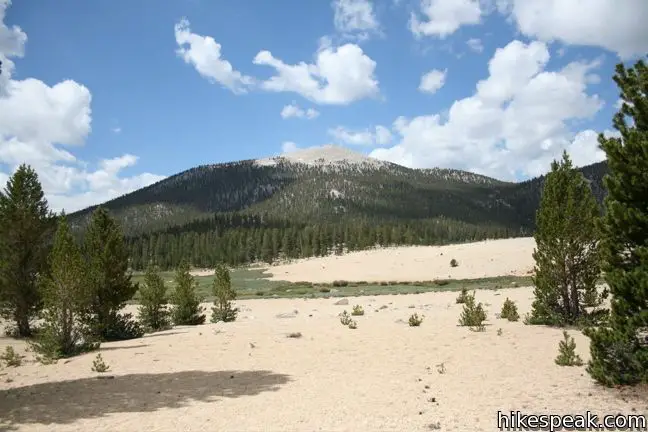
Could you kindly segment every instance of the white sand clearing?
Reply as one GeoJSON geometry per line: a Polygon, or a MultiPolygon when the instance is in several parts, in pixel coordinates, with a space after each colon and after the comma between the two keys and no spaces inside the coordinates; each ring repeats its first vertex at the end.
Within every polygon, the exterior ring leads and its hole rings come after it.
{"type": "Polygon", "coordinates": [[[355,252],[340,256],[332,256],[299,260],[293,263],[269,267],[265,273],[271,274],[270,280],[329,282],[336,280],[357,281],[426,281],[438,279],[471,279],[500,276],[523,276],[531,273],[534,265],[532,255],[535,244],[534,238],[514,238],[453,245],[387,248],[355,252]],[[458,267],[450,267],[450,261],[454,258],[458,261],[458,267]]]}
{"type": "MultiPolygon", "coordinates": [[[[236,322],[177,328],[136,340],[103,344],[100,352],[112,370],[102,375],[90,371],[96,352],[46,366],[35,364],[22,342],[0,337],[0,350],[11,344],[27,357],[23,366],[0,370],[0,429],[23,431],[265,431],[498,431],[497,411],[519,410],[525,413],[581,414],[591,409],[601,414],[627,413],[648,415],[648,394],[643,390],[608,390],[595,385],[583,367],[559,367],[554,362],[562,331],[496,319],[506,296],[517,302],[521,316],[530,310],[533,293],[529,287],[496,291],[477,291],[477,300],[485,303],[489,319],[486,332],[475,332],[457,325],[462,306],[455,303],[456,292],[350,298],[347,306],[334,305],[337,299],[263,299],[236,302],[242,310],[236,322]],[[355,304],[362,304],[367,314],[356,318],[359,327],[353,330],[341,325],[337,315],[355,304]],[[414,311],[425,316],[421,327],[408,327],[407,320],[414,311]],[[302,338],[286,338],[289,332],[301,332],[302,338]]],[[[515,239],[433,248],[399,248],[311,260],[271,269],[279,279],[322,281],[337,279],[356,280],[427,280],[446,277],[467,278],[516,274],[523,275],[532,268],[532,239],[515,239]],[[449,268],[450,258],[459,260],[459,267],[449,268]]],[[[589,358],[588,339],[578,332],[571,331],[584,362],[589,358]]]]}
{"type": "MultiPolygon", "coordinates": [[[[585,413],[588,409],[601,413],[648,413],[647,393],[603,389],[595,385],[582,367],[560,367],[553,363],[562,331],[507,322],[494,317],[507,296],[519,303],[521,315],[529,310],[532,291],[527,288],[477,292],[477,299],[487,304],[489,323],[486,332],[475,332],[456,325],[462,305],[456,305],[454,292],[351,298],[347,307],[334,305],[335,299],[289,299],[240,301],[241,319],[233,323],[177,328],[137,340],[103,344],[101,354],[112,369],[103,375],[90,371],[95,352],[47,366],[29,363],[17,368],[6,368],[0,372],[0,418],[11,431],[211,431],[417,431],[432,430],[472,432],[497,430],[496,411],[519,410],[526,413],[585,413]],[[365,316],[356,317],[359,326],[355,331],[341,325],[336,315],[357,303],[365,307],[365,316]],[[413,312],[426,315],[421,327],[409,327],[405,322],[413,312]],[[302,338],[286,338],[289,332],[302,332],[302,338]],[[98,374],[112,379],[97,379],[98,374]]],[[[588,360],[587,338],[572,330],[581,358],[588,360]]],[[[3,338],[0,348],[9,343],[20,345],[3,338]]]]}

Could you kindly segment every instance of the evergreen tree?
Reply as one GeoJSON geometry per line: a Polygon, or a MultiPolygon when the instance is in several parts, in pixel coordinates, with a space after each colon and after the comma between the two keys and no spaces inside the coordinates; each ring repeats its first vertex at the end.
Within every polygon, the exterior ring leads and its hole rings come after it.
{"type": "Polygon", "coordinates": [[[235,320],[238,312],[238,308],[232,308],[232,301],[236,299],[236,291],[232,288],[230,274],[229,270],[223,264],[217,264],[215,271],[215,275],[213,283],[213,295],[215,296],[214,305],[212,309],[212,316],[211,321],[215,323],[221,321],[226,322],[230,322],[235,320]]]}
{"type": "Polygon", "coordinates": [[[85,269],[81,253],[72,236],[64,213],[59,220],[52,250],[49,258],[50,264],[50,269],[42,279],[41,287],[44,303],[43,319],[44,323],[36,342],[31,344],[36,352],[41,355],[44,360],[52,360],[77,354],[86,350],[97,348],[98,344],[92,342],[94,336],[91,328],[87,325],[88,321],[86,315],[92,300],[85,269]]]}
{"type": "Polygon", "coordinates": [[[535,237],[536,248],[533,254],[536,264],[533,278],[535,299],[533,303],[529,322],[533,324],[565,325],[575,323],[585,312],[583,298],[584,294],[596,289],[596,281],[600,275],[596,223],[599,217],[599,209],[589,186],[581,173],[574,169],[568,155],[564,151],[562,162],[553,161],[542,192],[540,207],[537,212],[535,237]]]}
{"type": "Polygon", "coordinates": [[[614,126],[621,134],[621,138],[606,138],[602,133],[599,137],[600,146],[606,152],[610,173],[603,179],[608,192],[605,202],[606,211],[602,225],[602,250],[604,275],[612,296],[609,324],[586,332],[591,339],[590,349],[591,357],[587,370],[597,382],[608,385],[648,382],[648,346],[647,342],[648,318],[648,66],[641,60],[627,70],[622,63],[617,66],[614,80],[620,89],[623,102],[621,109],[614,117],[614,126]]]}
{"type": "Polygon", "coordinates": [[[104,208],[98,207],[94,212],[85,235],[84,252],[87,265],[88,278],[93,300],[90,311],[93,328],[100,339],[106,341],[131,339],[143,336],[143,331],[133,319],[131,314],[119,314],[127,301],[132,299],[138,289],[137,284],[132,282],[129,268],[128,251],[120,227],[104,208]]]}
{"type": "Polygon", "coordinates": [[[32,335],[31,321],[36,317],[42,306],[41,298],[37,284],[37,276],[47,271],[47,256],[54,220],[36,173],[31,167],[23,164],[16,171],[7,183],[4,193],[0,192],[0,316],[15,325],[17,336],[27,337],[32,335]]]}
{"type": "Polygon", "coordinates": [[[167,308],[167,303],[166,288],[163,280],[158,272],[158,268],[152,265],[148,265],[146,272],[144,282],[140,287],[140,305],[138,310],[139,316],[139,320],[146,329],[150,331],[158,331],[167,329],[171,326],[170,319],[170,314],[167,308]]]}
{"type": "Polygon", "coordinates": [[[271,264],[273,260],[273,251],[270,233],[266,230],[263,235],[262,245],[261,252],[261,259],[265,262],[271,264]]]}
{"type": "Polygon", "coordinates": [[[172,320],[175,325],[199,325],[205,322],[206,316],[202,313],[204,309],[200,306],[201,300],[196,293],[197,283],[194,277],[190,274],[188,262],[183,261],[177,269],[174,280],[175,284],[175,289],[171,297],[171,301],[174,306],[172,310],[172,320]]]}

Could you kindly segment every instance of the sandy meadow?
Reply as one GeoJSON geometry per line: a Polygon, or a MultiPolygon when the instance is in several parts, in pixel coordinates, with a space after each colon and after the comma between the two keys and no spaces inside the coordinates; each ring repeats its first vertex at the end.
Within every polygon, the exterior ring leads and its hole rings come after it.
{"type": "MultiPolygon", "coordinates": [[[[536,413],[648,413],[648,397],[639,390],[607,390],[594,385],[583,367],[558,367],[554,362],[562,331],[495,318],[507,296],[516,302],[522,315],[531,308],[532,288],[508,288],[496,290],[477,290],[476,299],[484,303],[489,316],[484,333],[457,326],[462,306],[454,302],[458,292],[431,292],[420,294],[347,297],[348,305],[337,305],[341,298],[244,300],[236,303],[242,309],[236,322],[179,327],[136,340],[103,344],[100,351],[110,370],[101,374],[90,371],[96,352],[45,366],[33,363],[23,344],[6,338],[0,339],[0,349],[11,343],[27,357],[21,367],[0,369],[0,429],[23,431],[366,431],[497,431],[497,410],[536,413]],[[337,314],[357,304],[363,307],[366,315],[355,317],[359,327],[354,330],[341,325],[337,314]],[[421,327],[408,327],[407,318],[413,313],[425,315],[421,327]],[[292,333],[300,333],[302,337],[287,337],[292,333]]],[[[530,249],[523,239],[516,242],[521,246],[516,252],[510,241],[488,242],[452,251],[460,263],[455,277],[479,277],[494,268],[523,272],[528,271],[530,249]],[[509,253],[496,248],[505,244],[509,253]]],[[[332,257],[277,268],[292,268],[290,276],[300,280],[337,279],[352,280],[353,270],[344,266],[322,273],[321,264],[335,262],[332,257]]],[[[362,281],[377,277],[398,280],[412,275],[419,263],[393,257],[401,269],[387,276],[380,267],[392,265],[387,258],[371,263],[373,252],[354,256],[368,273],[362,274],[362,281]]],[[[449,272],[450,253],[423,255],[429,268],[449,272]]],[[[583,361],[589,358],[587,337],[571,330],[583,361]]],[[[401,256],[413,253],[401,247],[401,256]]]]}

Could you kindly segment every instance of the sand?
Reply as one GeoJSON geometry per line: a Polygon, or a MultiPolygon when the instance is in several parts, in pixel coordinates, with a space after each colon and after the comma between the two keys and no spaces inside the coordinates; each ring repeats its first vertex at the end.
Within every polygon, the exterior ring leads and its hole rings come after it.
{"type": "MultiPolygon", "coordinates": [[[[495,316],[507,296],[518,303],[521,315],[529,311],[533,295],[531,288],[509,288],[496,291],[477,290],[477,299],[485,304],[488,315],[486,332],[478,332],[456,325],[462,306],[455,303],[456,292],[348,298],[349,306],[334,305],[338,299],[269,299],[238,301],[241,312],[237,322],[177,328],[135,340],[103,344],[100,353],[112,369],[103,375],[90,371],[96,352],[45,366],[33,363],[28,352],[24,366],[0,370],[0,418],[9,430],[28,431],[224,431],[496,431],[498,411],[520,410],[525,413],[581,414],[591,409],[601,414],[621,413],[648,414],[648,398],[644,390],[610,390],[596,386],[582,367],[559,367],[554,362],[562,330],[503,321],[495,316]],[[341,325],[337,315],[355,304],[363,305],[366,315],[355,318],[359,327],[353,330],[341,325]],[[425,315],[421,327],[410,327],[405,323],[413,312],[425,315]],[[302,338],[287,338],[289,332],[301,332],[302,338]]],[[[588,361],[588,339],[579,332],[570,331],[576,342],[579,356],[588,361]]],[[[477,262],[473,255],[460,255],[460,268],[474,267],[479,275],[489,265],[477,262]]],[[[0,349],[11,343],[23,354],[25,344],[1,337],[0,349]]],[[[490,243],[484,257],[504,255],[490,243]]],[[[399,279],[410,272],[404,263],[404,271],[385,279],[399,279]]],[[[508,259],[525,261],[521,251],[508,259]]],[[[429,266],[446,268],[429,257],[429,266]]],[[[524,269],[512,263],[508,270],[524,269]]],[[[446,253],[440,259],[445,265],[449,258],[446,253]]]]}
{"type": "Polygon", "coordinates": [[[535,245],[534,238],[514,238],[470,243],[439,246],[397,247],[355,252],[339,256],[334,255],[316,259],[299,260],[289,264],[278,265],[267,268],[266,273],[271,275],[270,280],[303,281],[329,283],[335,280],[358,281],[428,281],[438,279],[470,279],[501,276],[525,276],[532,272],[534,265],[532,254],[535,245]],[[452,259],[457,260],[459,265],[455,267],[449,266],[452,259]]]}

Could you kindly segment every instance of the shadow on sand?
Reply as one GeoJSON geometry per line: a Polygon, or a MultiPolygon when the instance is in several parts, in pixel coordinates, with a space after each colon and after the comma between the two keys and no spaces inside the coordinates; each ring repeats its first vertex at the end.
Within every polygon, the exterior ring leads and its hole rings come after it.
{"type": "Polygon", "coordinates": [[[172,373],[148,374],[134,374],[118,376],[105,376],[58,382],[44,383],[4,390],[0,390],[0,431],[14,429],[21,424],[38,423],[45,424],[56,423],[60,424],[71,423],[79,419],[94,418],[113,413],[126,412],[149,412],[164,408],[179,408],[191,401],[209,402],[223,398],[233,398],[258,395],[263,392],[279,390],[280,386],[290,381],[290,376],[263,370],[256,371],[187,371],[172,373]]]}

